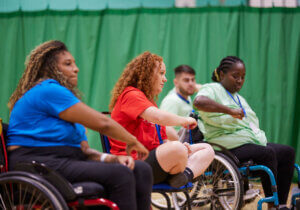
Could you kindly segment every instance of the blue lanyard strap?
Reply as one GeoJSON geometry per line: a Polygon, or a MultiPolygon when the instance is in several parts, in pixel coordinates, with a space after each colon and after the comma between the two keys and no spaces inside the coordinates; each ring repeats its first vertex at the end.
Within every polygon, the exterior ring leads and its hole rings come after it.
{"type": "Polygon", "coordinates": [[[190,104],[190,101],[189,101],[183,97],[183,96],[178,93],[177,92],[178,97],[184,101],[188,104],[190,104]]]}
{"type": "MultiPolygon", "coordinates": [[[[160,144],[163,144],[163,142],[160,131],[161,129],[160,125],[156,124],[155,125],[158,136],[160,144]]],[[[189,143],[192,144],[193,144],[192,135],[191,129],[188,129],[189,133],[189,143]]]]}
{"type": "Polygon", "coordinates": [[[189,130],[189,144],[193,144],[192,134],[192,130],[191,129],[187,129],[189,130]]]}
{"type": "Polygon", "coordinates": [[[241,103],[238,94],[237,96],[238,102],[237,102],[229,91],[225,89],[228,94],[233,100],[236,104],[240,106],[240,107],[243,111],[246,118],[246,112],[241,103]]]}
{"type": "Polygon", "coordinates": [[[161,129],[160,125],[156,124],[155,125],[158,136],[160,144],[163,144],[163,142],[160,131],[161,129]]]}

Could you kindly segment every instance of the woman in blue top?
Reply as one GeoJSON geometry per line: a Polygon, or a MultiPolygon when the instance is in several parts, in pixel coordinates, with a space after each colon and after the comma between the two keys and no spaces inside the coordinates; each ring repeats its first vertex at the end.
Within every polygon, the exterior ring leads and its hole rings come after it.
{"type": "Polygon", "coordinates": [[[77,75],[79,70],[73,57],[61,41],[49,41],[37,46],[31,53],[25,71],[9,101],[8,105],[11,111],[8,134],[9,167],[11,171],[18,162],[27,162],[36,161],[45,164],[58,172],[71,182],[92,181],[100,183],[105,187],[109,199],[117,203],[120,209],[149,209],[152,184],[151,168],[143,161],[135,161],[129,156],[119,156],[104,154],[90,148],[87,141],[84,126],[107,135],[111,137],[127,143],[127,151],[130,155],[133,150],[137,151],[139,158],[144,160],[148,155],[148,151],[137,139],[116,122],[81,102],[77,89],[77,75]]]}
{"type": "MultiPolygon", "coordinates": [[[[277,183],[280,208],[286,208],[286,203],[293,175],[293,170],[295,158],[295,152],[293,148],[289,146],[272,143],[268,143],[264,132],[259,127],[259,122],[255,113],[250,107],[244,98],[238,94],[243,85],[245,78],[245,66],[243,61],[237,57],[233,56],[228,56],[223,59],[212,75],[212,80],[216,83],[211,83],[203,85],[194,100],[194,106],[199,109],[199,113],[204,123],[205,129],[204,135],[207,141],[222,145],[229,149],[242,162],[252,160],[257,164],[264,165],[270,168],[274,174],[277,183]]],[[[263,188],[266,196],[272,196],[272,191],[269,179],[265,172],[261,176],[263,188]]]]}

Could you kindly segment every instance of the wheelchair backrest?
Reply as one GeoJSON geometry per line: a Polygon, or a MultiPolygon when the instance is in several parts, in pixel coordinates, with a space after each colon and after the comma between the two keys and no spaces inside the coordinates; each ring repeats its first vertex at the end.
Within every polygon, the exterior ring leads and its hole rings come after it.
{"type": "Polygon", "coordinates": [[[100,135],[102,148],[103,152],[108,153],[110,153],[110,149],[111,149],[109,140],[107,136],[100,133],[99,133],[100,135]]]}
{"type": "MultiPolygon", "coordinates": [[[[103,134],[102,134],[99,132],[101,140],[101,144],[103,152],[108,153],[110,153],[110,149],[111,149],[109,140],[107,136],[103,134]]],[[[110,115],[112,113],[108,112],[104,111],[106,112],[102,112],[102,114],[106,115],[110,115]]]]}
{"type": "Polygon", "coordinates": [[[8,171],[8,162],[7,158],[6,141],[6,137],[8,126],[7,124],[2,123],[1,117],[0,119],[0,151],[0,170],[1,172],[5,172],[8,171]]]}

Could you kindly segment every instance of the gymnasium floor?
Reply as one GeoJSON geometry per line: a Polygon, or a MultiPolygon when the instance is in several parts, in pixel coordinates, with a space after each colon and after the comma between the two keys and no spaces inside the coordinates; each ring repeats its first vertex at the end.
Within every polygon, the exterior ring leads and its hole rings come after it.
{"type": "MultiPolygon", "coordinates": [[[[257,203],[260,198],[258,195],[257,197],[253,202],[249,203],[248,203],[241,209],[246,210],[253,210],[257,209],[257,203]]],[[[191,209],[196,210],[208,210],[211,208],[207,207],[194,207],[191,209]]],[[[291,192],[293,188],[297,186],[296,184],[292,184],[288,200],[288,204],[290,204],[291,196],[291,192]]],[[[263,204],[263,208],[261,209],[266,210],[267,210],[267,204],[263,204]]],[[[158,210],[158,209],[152,206],[152,209],[154,210],[158,210]]],[[[262,196],[262,193],[260,193],[260,196],[262,196]]],[[[262,190],[261,186],[260,184],[260,187],[262,190]]]]}

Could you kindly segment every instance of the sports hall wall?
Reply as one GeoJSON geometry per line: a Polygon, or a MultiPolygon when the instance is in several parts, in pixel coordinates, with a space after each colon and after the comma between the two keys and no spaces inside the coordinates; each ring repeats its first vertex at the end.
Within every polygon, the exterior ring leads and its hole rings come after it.
{"type": "MultiPolygon", "coordinates": [[[[245,97],[260,119],[261,127],[265,131],[269,141],[291,145],[297,150],[297,162],[300,163],[300,20],[300,8],[261,8],[239,7],[203,7],[199,8],[184,8],[154,9],[144,8],[124,10],[109,9],[98,11],[60,11],[48,10],[37,12],[25,12],[21,11],[6,13],[0,13],[0,117],[8,123],[9,111],[6,104],[24,70],[25,58],[35,46],[47,40],[56,39],[65,42],[74,56],[80,69],[79,76],[79,88],[83,94],[82,100],[92,107],[100,111],[107,111],[110,98],[110,93],[121,72],[127,63],[137,55],[147,50],[162,56],[166,64],[168,81],[158,101],[158,105],[161,100],[173,86],[173,68],[181,64],[187,64],[193,67],[197,72],[196,78],[198,83],[206,83],[211,81],[211,75],[221,59],[228,55],[236,55],[244,60],[246,67],[246,79],[241,94],[245,97]]],[[[101,150],[98,134],[89,130],[88,135],[90,143],[93,147],[101,150]]]]}

